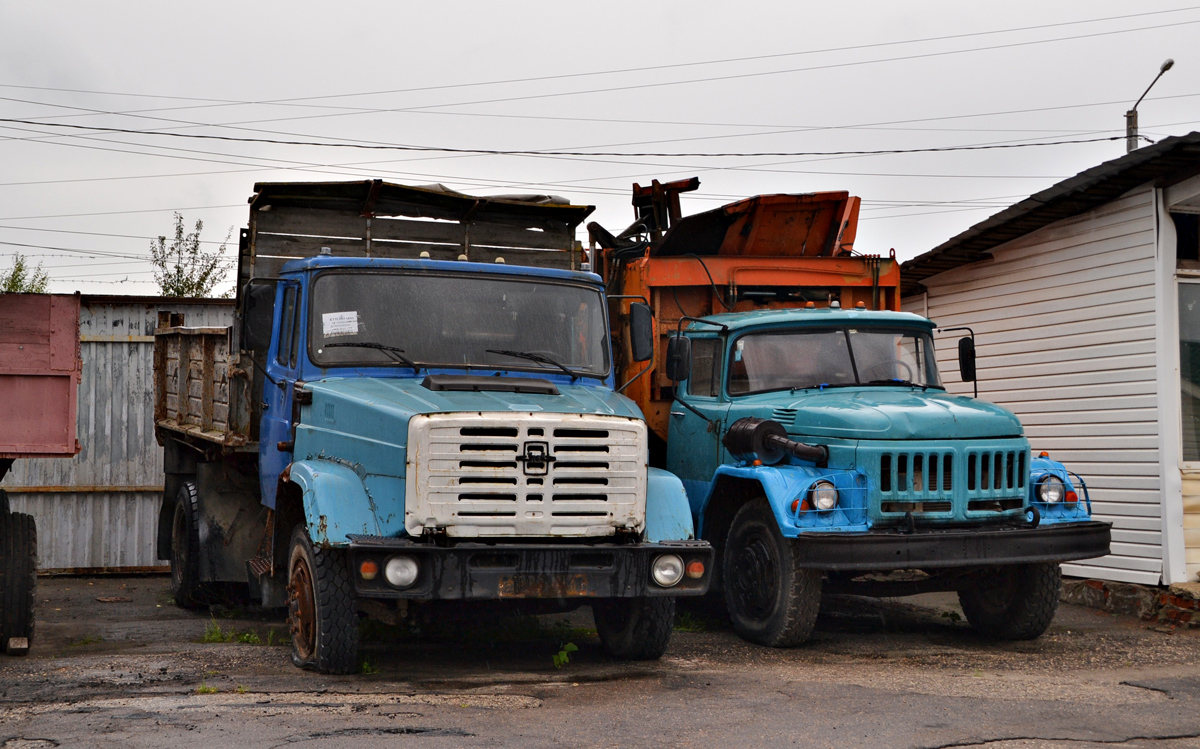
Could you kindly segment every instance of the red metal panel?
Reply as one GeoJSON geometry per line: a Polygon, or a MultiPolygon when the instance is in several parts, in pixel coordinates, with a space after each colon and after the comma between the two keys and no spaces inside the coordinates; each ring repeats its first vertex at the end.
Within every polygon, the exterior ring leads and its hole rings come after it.
{"type": "Polygon", "coordinates": [[[81,367],[79,353],[79,320],[80,300],[78,295],[0,294],[0,458],[70,456],[79,451],[75,437],[77,393],[81,367]]]}

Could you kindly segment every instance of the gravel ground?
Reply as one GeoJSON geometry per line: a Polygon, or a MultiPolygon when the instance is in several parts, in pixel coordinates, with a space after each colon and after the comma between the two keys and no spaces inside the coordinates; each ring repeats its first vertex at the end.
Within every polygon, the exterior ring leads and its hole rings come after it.
{"type": "Polygon", "coordinates": [[[37,637],[29,657],[0,659],[0,746],[391,746],[417,742],[430,746],[617,746],[634,745],[699,746],[760,745],[923,747],[1200,747],[1200,631],[1161,630],[1137,620],[1064,604],[1048,634],[1034,642],[995,644],[968,629],[953,594],[890,600],[826,597],[814,641],[798,649],[776,650],[748,645],[730,632],[718,606],[684,606],[670,649],[661,662],[615,663],[601,650],[586,607],[568,616],[519,617],[469,609],[415,631],[365,625],[364,674],[347,677],[319,676],[291,666],[286,624],[277,613],[248,610],[183,611],[173,604],[165,577],[46,578],[39,581],[37,637]],[[551,658],[568,641],[579,647],[565,667],[556,669],[551,658]]]}

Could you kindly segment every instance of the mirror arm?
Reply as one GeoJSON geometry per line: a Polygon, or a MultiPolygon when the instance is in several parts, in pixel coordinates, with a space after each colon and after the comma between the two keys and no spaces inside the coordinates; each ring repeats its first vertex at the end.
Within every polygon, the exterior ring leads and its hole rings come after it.
{"type": "Polygon", "coordinates": [[[654,357],[652,356],[645,368],[639,372],[618,388],[614,391],[621,394],[628,386],[651,370],[654,365],[654,357]]]}
{"type": "Polygon", "coordinates": [[[678,403],[696,415],[710,425],[715,423],[714,421],[708,418],[702,413],[677,395],[674,402],[678,403]]]}
{"type": "MultiPolygon", "coordinates": [[[[940,333],[944,332],[967,331],[970,336],[973,349],[975,346],[975,335],[973,330],[969,327],[963,326],[958,327],[942,328],[937,328],[936,332],[940,333]]],[[[978,375],[972,380],[973,388],[974,398],[978,400],[978,375]]]]}

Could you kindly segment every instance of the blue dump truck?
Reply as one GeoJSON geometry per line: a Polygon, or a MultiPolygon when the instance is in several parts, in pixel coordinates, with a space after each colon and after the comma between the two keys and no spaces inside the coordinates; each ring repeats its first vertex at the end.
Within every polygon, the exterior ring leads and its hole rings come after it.
{"type": "MultiPolygon", "coordinates": [[[[591,209],[543,195],[480,199],[437,187],[423,188],[373,182],[257,184],[241,240],[236,323],[230,328],[195,328],[166,313],[155,335],[156,431],[165,455],[166,484],[158,531],[159,557],[170,560],[175,601],[186,608],[244,595],[266,606],[288,606],[295,664],[328,674],[357,671],[359,619],[368,615],[392,624],[416,615],[434,622],[445,606],[516,600],[536,612],[562,611],[590,603],[602,643],[615,658],[649,659],[664,653],[674,624],[674,597],[705,594],[713,564],[710,544],[696,539],[686,493],[677,477],[648,465],[648,429],[636,404],[616,391],[604,285],[586,266],[573,231],[591,209]]],[[[652,347],[649,311],[637,307],[628,318],[634,356],[649,360],[652,347]]]]}
{"type": "MultiPolygon", "coordinates": [[[[713,543],[716,555],[713,589],[721,591],[734,628],[744,639],[769,646],[795,646],[810,637],[824,591],[893,597],[935,591],[957,591],[967,621],[982,634],[999,639],[1031,639],[1043,634],[1055,614],[1060,588],[1060,562],[1103,556],[1109,551],[1110,524],[1093,520],[1085,483],[1042,452],[1035,458],[1018,419],[1000,406],[946,392],[938,372],[931,320],[899,311],[899,275],[895,259],[859,255],[851,250],[859,200],[844,193],[759,196],[691,216],[682,217],[677,194],[699,187],[695,179],[633,188],[637,222],[618,236],[589,224],[600,270],[612,289],[646,299],[657,321],[654,366],[646,369],[629,357],[629,332],[615,326],[624,371],[639,374],[630,391],[651,422],[653,462],[683,479],[699,536],[713,543]]],[[[960,372],[965,381],[975,380],[974,334],[958,339],[960,372]]]]}

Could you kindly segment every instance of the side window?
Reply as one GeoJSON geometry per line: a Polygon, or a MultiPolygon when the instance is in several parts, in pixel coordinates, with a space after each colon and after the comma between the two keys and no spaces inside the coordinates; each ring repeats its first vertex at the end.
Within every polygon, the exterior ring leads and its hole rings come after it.
{"type": "Polygon", "coordinates": [[[692,395],[710,397],[717,396],[720,392],[723,349],[724,340],[713,338],[698,338],[693,340],[693,354],[691,374],[688,383],[688,393],[692,395]]]}
{"type": "Polygon", "coordinates": [[[283,307],[281,317],[281,325],[278,351],[276,360],[278,364],[285,366],[293,366],[295,362],[296,307],[296,297],[297,287],[290,285],[284,289],[283,307]]]}

